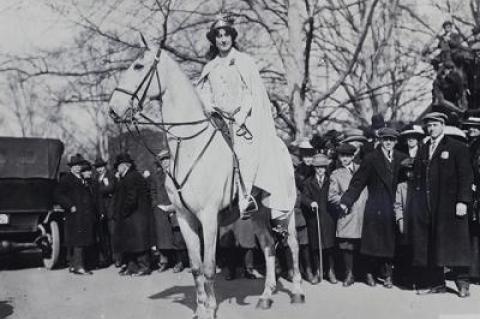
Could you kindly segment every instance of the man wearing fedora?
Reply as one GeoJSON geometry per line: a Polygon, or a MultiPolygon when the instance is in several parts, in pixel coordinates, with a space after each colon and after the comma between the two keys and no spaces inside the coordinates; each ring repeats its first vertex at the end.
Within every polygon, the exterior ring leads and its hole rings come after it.
{"type": "Polygon", "coordinates": [[[426,222],[423,229],[424,233],[423,240],[412,241],[414,264],[422,267],[426,270],[425,277],[429,276],[425,293],[441,293],[446,292],[444,272],[444,267],[451,268],[458,290],[458,296],[463,297],[469,296],[469,282],[468,277],[471,260],[471,248],[467,210],[467,206],[472,200],[472,193],[473,175],[469,152],[466,145],[444,134],[445,124],[447,117],[444,113],[433,112],[426,115],[423,120],[426,125],[429,139],[424,148],[422,148],[415,163],[417,175],[421,176],[421,181],[424,185],[427,205],[426,222]]]}
{"type": "Polygon", "coordinates": [[[286,232],[289,211],[293,211],[296,195],[293,166],[286,146],[276,133],[271,107],[267,92],[255,62],[250,56],[236,49],[236,42],[237,32],[230,17],[222,17],[213,23],[206,37],[210,42],[209,62],[205,65],[197,85],[200,96],[207,112],[217,112],[232,120],[232,128],[235,153],[238,157],[239,169],[236,175],[242,177],[245,187],[239,187],[239,198],[238,203],[240,212],[243,218],[248,218],[247,208],[253,203],[252,188],[262,193],[262,205],[272,209],[272,221],[281,234],[286,232]]]}
{"type": "Polygon", "coordinates": [[[100,157],[97,157],[93,165],[95,167],[96,173],[94,177],[94,187],[97,200],[98,213],[97,224],[97,232],[99,239],[99,267],[108,267],[113,259],[117,265],[120,263],[120,259],[113,251],[113,234],[115,226],[113,218],[113,205],[112,201],[116,180],[114,174],[107,169],[107,162],[100,157]]]}
{"type": "Polygon", "coordinates": [[[357,200],[352,206],[350,210],[346,213],[339,208],[341,197],[346,191],[355,172],[358,171],[360,165],[354,162],[356,147],[347,143],[342,143],[336,149],[336,153],[341,166],[334,170],[330,176],[330,185],[328,198],[331,205],[335,208],[338,215],[336,234],[338,245],[342,255],[345,268],[345,276],[343,286],[347,287],[354,284],[354,274],[353,267],[359,251],[364,215],[365,206],[368,195],[368,191],[364,189],[357,200]]]}
{"type": "Polygon", "coordinates": [[[400,163],[406,156],[394,149],[399,133],[394,129],[386,127],[378,130],[380,145],[373,151],[367,154],[353,177],[347,190],[340,199],[340,206],[347,214],[366,187],[369,191],[365,209],[360,247],[360,252],[365,258],[366,282],[370,286],[376,286],[374,273],[381,264],[385,271],[384,287],[392,288],[392,262],[395,252],[396,227],[393,206],[398,179],[398,174],[400,167],[400,163]]]}
{"type": "Polygon", "coordinates": [[[320,263],[319,254],[322,254],[327,265],[327,278],[330,283],[335,284],[337,283],[335,272],[333,248],[335,247],[335,241],[336,219],[329,208],[328,201],[329,179],[326,171],[332,161],[325,155],[320,153],[313,156],[311,165],[315,168],[315,175],[310,177],[305,180],[302,188],[301,197],[302,210],[306,222],[313,265],[313,271],[314,277],[310,280],[312,284],[318,283],[324,275],[320,271],[320,263]],[[319,244],[318,222],[320,224],[321,248],[319,244]]]}
{"type": "Polygon", "coordinates": [[[71,252],[70,267],[69,272],[79,275],[93,274],[85,268],[85,249],[95,244],[95,205],[93,196],[81,175],[82,168],[87,162],[79,153],[70,157],[68,164],[70,168],[70,172],[64,175],[60,180],[55,193],[56,202],[65,210],[65,223],[64,227],[65,233],[65,244],[71,252]]]}
{"type": "Polygon", "coordinates": [[[365,152],[364,148],[366,143],[368,143],[368,139],[365,137],[364,132],[360,129],[349,129],[344,131],[344,139],[340,142],[343,144],[347,144],[351,145],[355,147],[354,159],[355,163],[359,164],[364,156],[365,152]]]}
{"type": "Polygon", "coordinates": [[[116,227],[114,235],[115,239],[115,247],[119,253],[121,253],[126,266],[121,269],[120,274],[122,275],[143,276],[151,273],[151,267],[149,251],[152,246],[152,237],[151,226],[153,217],[152,212],[150,193],[146,182],[142,175],[136,170],[134,162],[128,153],[121,153],[116,158],[115,165],[119,175],[119,179],[116,186],[113,198],[114,206],[114,218],[116,222],[116,227]]]}

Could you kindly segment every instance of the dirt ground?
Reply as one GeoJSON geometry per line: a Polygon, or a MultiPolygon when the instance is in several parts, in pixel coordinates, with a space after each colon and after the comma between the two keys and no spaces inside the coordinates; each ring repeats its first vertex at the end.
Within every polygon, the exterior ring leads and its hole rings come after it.
{"type": "MultiPolygon", "coordinates": [[[[190,273],[173,274],[171,270],[142,278],[120,277],[114,267],[95,271],[93,276],[75,276],[68,273],[66,269],[49,271],[41,267],[38,256],[30,253],[24,253],[19,255],[0,259],[0,318],[17,319],[107,319],[192,318],[194,305],[193,281],[190,273]]],[[[412,291],[396,288],[386,289],[381,286],[371,288],[362,283],[356,283],[353,287],[343,288],[340,284],[334,285],[324,282],[316,286],[305,283],[306,303],[302,305],[291,306],[288,292],[291,284],[287,281],[280,279],[272,308],[265,311],[255,309],[256,302],[262,290],[263,280],[240,279],[226,282],[219,273],[216,284],[217,298],[219,305],[217,317],[225,319],[246,318],[250,319],[285,318],[336,318],[347,319],[360,318],[403,318],[480,319],[480,286],[471,286],[471,298],[460,299],[453,292],[441,295],[418,296],[412,291]]],[[[449,281],[448,286],[454,288],[454,284],[449,281]]]]}

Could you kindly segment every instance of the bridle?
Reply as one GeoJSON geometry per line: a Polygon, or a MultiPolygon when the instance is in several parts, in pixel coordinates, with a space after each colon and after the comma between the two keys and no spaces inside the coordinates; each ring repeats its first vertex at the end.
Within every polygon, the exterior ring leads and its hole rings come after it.
{"type": "Polygon", "coordinates": [[[182,122],[175,122],[155,121],[148,116],[142,113],[149,89],[155,77],[159,91],[159,96],[149,100],[158,100],[160,103],[160,110],[162,110],[163,102],[163,94],[158,67],[162,51],[162,47],[160,46],[148,71],[144,76],[139,84],[133,92],[123,88],[118,87],[113,90],[130,96],[130,108],[124,113],[130,115],[129,118],[119,116],[111,109],[110,115],[116,123],[124,124],[132,137],[139,143],[141,143],[154,157],[157,154],[147,144],[141,135],[138,125],[154,125],[172,138],[177,142],[174,159],[173,171],[167,170],[166,173],[172,181],[179,196],[181,202],[187,210],[193,213],[185,201],[182,194],[182,190],[192,172],[211,144],[215,136],[220,131],[213,124],[210,116],[205,116],[205,118],[198,120],[182,122]],[[214,130],[187,172],[182,181],[178,181],[176,177],[176,170],[178,165],[178,161],[181,142],[194,139],[204,133],[211,125],[214,130]],[[169,130],[173,127],[184,126],[194,126],[202,124],[206,124],[192,135],[186,136],[179,136],[174,134],[169,130]],[[137,133],[137,138],[132,132],[129,125],[133,125],[137,133]],[[141,117],[144,121],[140,121],[135,115],[141,117]],[[143,91],[139,98],[139,94],[143,87],[143,91]],[[137,101],[137,109],[133,104],[137,101]]]}

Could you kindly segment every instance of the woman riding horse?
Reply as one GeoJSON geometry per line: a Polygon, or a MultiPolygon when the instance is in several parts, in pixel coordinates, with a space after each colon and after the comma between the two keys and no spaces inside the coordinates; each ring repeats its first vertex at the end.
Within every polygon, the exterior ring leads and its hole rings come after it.
{"type": "Polygon", "coordinates": [[[286,231],[288,212],[292,211],[295,202],[296,190],[294,186],[294,174],[288,151],[285,145],[276,134],[270,103],[267,93],[254,61],[250,56],[236,49],[236,42],[237,32],[234,27],[231,19],[221,18],[212,24],[207,36],[211,44],[209,55],[211,60],[204,68],[197,85],[201,97],[207,112],[217,112],[227,119],[233,127],[231,137],[233,141],[235,153],[238,158],[240,174],[236,176],[237,182],[243,179],[245,187],[238,187],[239,193],[239,205],[240,213],[244,214],[250,203],[252,190],[261,191],[260,197],[263,205],[280,213],[272,216],[275,226],[286,231]],[[292,181],[285,184],[279,181],[292,181]]]}

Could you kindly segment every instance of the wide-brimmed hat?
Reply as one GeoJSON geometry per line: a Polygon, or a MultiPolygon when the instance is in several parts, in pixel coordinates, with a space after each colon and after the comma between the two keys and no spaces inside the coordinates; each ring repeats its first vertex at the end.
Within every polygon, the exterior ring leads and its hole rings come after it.
{"type": "Polygon", "coordinates": [[[425,123],[433,121],[434,122],[440,122],[445,124],[447,122],[448,118],[449,117],[445,114],[440,112],[430,112],[424,116],[423,121],[425,123]]]}
{"type": "Polygon", "coordinates": [[[78,153],[70,157],[69,162],[66,164],[71,167],[73,166],[80,165],[81,165],[85,163],[86,161],[81,154],[78,153]]]}
{"type": "Polygon", "coordinates": [[[469,118],[461,123],[462,127],[466,128],[469,127],[476,127],[480,128],[480,118],[478,117],[469,117],[469,118]]]}
{"type": "Polygon", "coordinates": [[[391,137],[392,138],[398,138],[399,134],[399,132],[395,129],[389,127],[385,127],[378,130],[378,137],[381,138],[391,137]]]}
{"type": "Polygon", "coordinates": [[[335,150],[338,155],[354,155],[356,151],[356,148],[352,145],[347,143],[343,143],[338,146],[337,146],[335,150]]]}
{"type": "Polygon", "coordinates": [[[311,165],[315,167],[327,167],[331,162],[331,161],[325,154],[319,153],[320,154],[316,154],[313,156],[311,165]]]}
{"type": "Polygon", "coordinates": [[[97,168],[106,166],[107,164],[107,162],[100,157],[97,157],[94,162],[93,166],[97,168]]]}
{"type": "Polygon", "coordinates": [[[357,129],[355,128],[353,129],[349,129],[344,131],[344,134],[343,132],[344,137],[341,141],[341,143],[353,142],[354,141],[364,142],[368,142],[368,140],[365,136],[363,131],[361,129],[357,129]]]}
{"type": "Polygon", "coordinates": [[[300,157],[301,156],[313,156],[316,152],[309,140],[304,140],[300,142],[297,147],[298,147],[300,157]]]}
{"type": "Polygon", "coordinates": [[[134,162],[133,160],[128,153],[122,153],[118,155],[117,155],[115,160],[115,164],[116,168],[119,164],[123,163],[127,163],[132,164],[134,162]]]}
{"type": "Polygon", "coordinates": [[[425,134],[425,133],[421,127],[417,125],[408,125],[400,132],[400,136],[406,138],[411,137],[422,138],[425,134]]]}
{"type": "Polygon", "coordinates": [[[217,30],[222,29],[228,30],[231,34],[232,35],[232,39],[233,41],[237,37],[238,33],[234,27],[233,26],[234,21],[232,17],[225,16],[221,16],[217,18],[217,20],[213,22],[209,30],[206,35],[207,39],[213,44],[215,44],[216,32],[217,30]]]}
{"type": "Polygon", "coordinates": [[[466,133],[457,127],[446,125],[444,129],[444,133],[445,135],[453,137],[457,139],[465,142],[467,141],[467,137],[466,133]]]}

